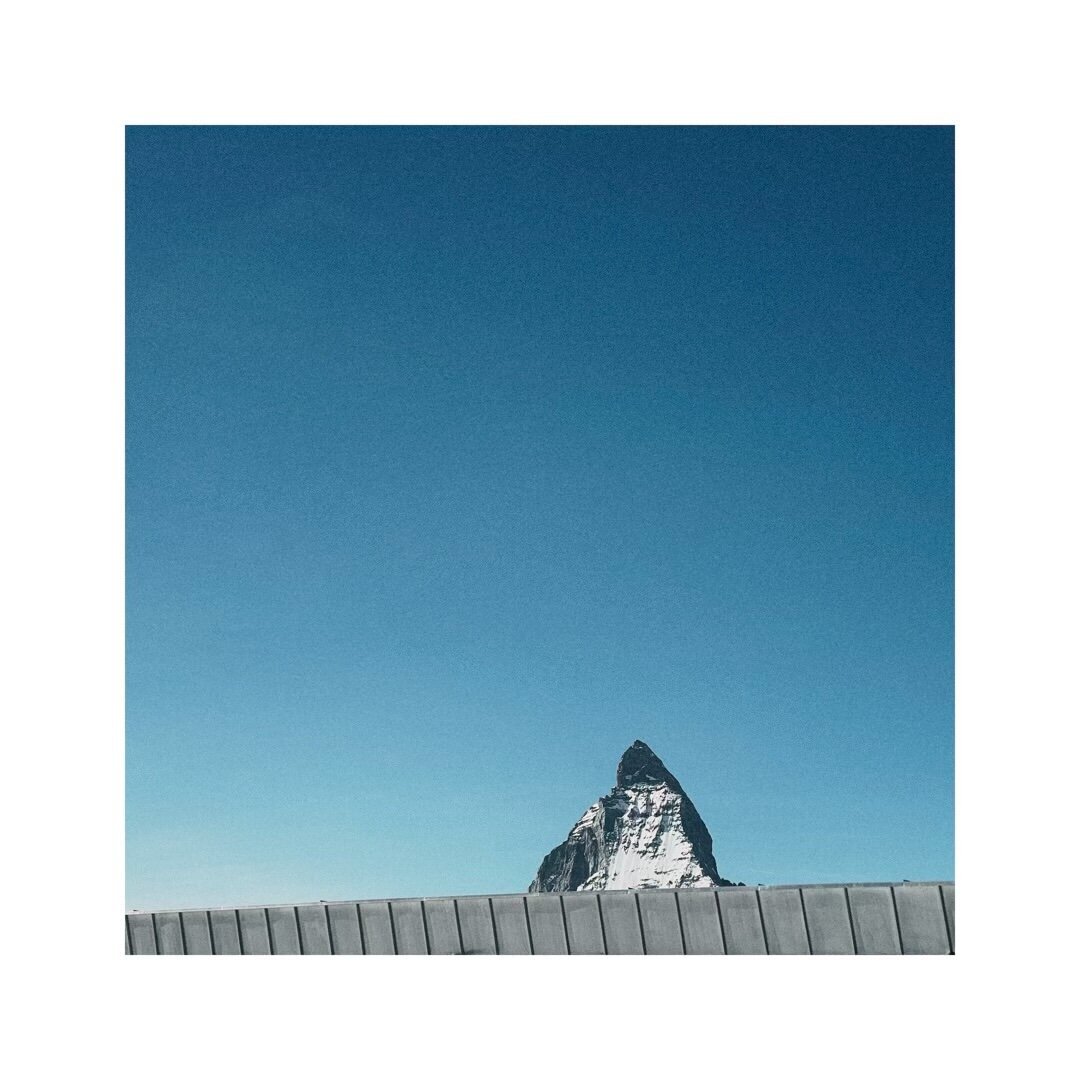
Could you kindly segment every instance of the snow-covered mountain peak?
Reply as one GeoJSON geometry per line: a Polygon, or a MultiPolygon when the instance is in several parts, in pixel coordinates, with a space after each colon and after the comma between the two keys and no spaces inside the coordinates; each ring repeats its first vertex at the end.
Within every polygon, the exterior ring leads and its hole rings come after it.
{"type": "Polygon", "coordinates": [[[626,750],[618,763],[615,787],[587,809],[563,842],[543,860],[529,892],[653,888],[711,887],[731,883],[720,877],[712,854],[712,838],[692,802],[675,777],[646,743],[637,740],[626,750]]]}

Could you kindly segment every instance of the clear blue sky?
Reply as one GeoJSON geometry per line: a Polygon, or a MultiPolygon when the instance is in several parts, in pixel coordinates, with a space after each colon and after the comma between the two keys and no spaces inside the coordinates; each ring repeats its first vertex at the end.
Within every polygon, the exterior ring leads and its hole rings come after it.
{"type": "Polygon", "coordinates": [[[611,787],[619,753],[637,737],[649,742],[685,786],[711,830],[721,874],[752,883],[953,877],[952,510],[952,128],[245,128],[143,127],[128,129],[128,906],[141,908],[521,890],[588,804],[611,787]]]}

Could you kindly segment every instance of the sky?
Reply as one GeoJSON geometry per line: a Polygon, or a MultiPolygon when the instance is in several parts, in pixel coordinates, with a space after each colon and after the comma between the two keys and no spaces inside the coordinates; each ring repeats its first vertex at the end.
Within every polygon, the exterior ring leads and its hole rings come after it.
{"type": "Polygon", "coordinates": [[[647,741],[685,787],[711,831],[720,874],[753,884],[953,878],[953,129],[945,127],[276,127],[131,127],[127,135],[127,904],[136,909],[521,891],[588,805],[612,788],[618,756],[635,738],[647,741]]]}

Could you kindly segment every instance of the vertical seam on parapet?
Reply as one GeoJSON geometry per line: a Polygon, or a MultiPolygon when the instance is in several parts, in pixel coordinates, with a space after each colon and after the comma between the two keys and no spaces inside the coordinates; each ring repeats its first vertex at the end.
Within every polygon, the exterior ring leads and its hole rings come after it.
{"type": "Polygon", "coordinates": [[[808,947],[808,954],[813,955],[814,953],[805,906],[804,889],[798,889],[805,933],[808,947]]]}
{"type": "Polygon", "coordinates": [[[644,933],[642,913],[640,909],[639,894],[636,890],[632,894],[634,901],[642,947],[642,951],[643,955],[648,955],[647,947],[644,933]]]}
{"type": "Polygon", "coordinates": [[[125,933],[127,953],[129,955],[134,955],[135,953],[134,946],[131,935],[130,917],[125,914],[125,933]]]}
{"type": "Polygon", "coordinates": [[[160,955],[160,949],[157,928],[156,914],[151,914],[151,924],[155,955],[160,955]]]}
{"type": "Polygon", "coordinates": [[[276,955],[273,936],[269,922],[268,909],[264,907],[263,910],[268,942],[268,946],[270,955],[276,955]]]}
{"type": "Polygon", "coordinates": [[[234,909],[233,913],[237,931],[239,955],[245,955],[243,936],[241,930],[241,926],[239,918],[239,909],[234,909]]]}
{"type": "Polygon", "coordinates": [[[298,906],[293,906],[294,917],[294,921],[296,925],[298,940],[298,950],[300,955],[305,955],[303,936],[301,930],[298,911],[298,906]]]}
{"type": "Polygon", "coordinates": [[[420,904],[421,908],[422,924],[424,932],[426,955],[431,955],[430,940],[426,915],[426,902],[421,899],[420,904]]]}
{"type": "Polygon", "coordinates": [[[457,897],[452,900],[454,911],[459,945],[460,955],[464,955],[464,946],[460,920],[460,915],[457,897]]]}
{"type": "Polygon", "coordinates": [[[488,896],[488,902],[489,912],[493,934],[493,939],[495,951],[495,955],[500,955],[500,951],[497,928],[494,913],[492,897],[488,896]]]}
{"type": "Polygon", "coordinates": [[[328,905],[323,904],[323,908],[327,927],[329,951],[331,955],[336,955],[334,944],[333,934],[331,924],[329,917],[328,905]]]}
{"type": "Polygon", "coordinates": [[[209,910],[208,909],[204,914],[205,914],[211,951],[211,955],[217,955],[216,949],[212,921],[209,910]]]}
{"type": "Polygon", "coordinates": [[[852,909],[849,889],[845,885],[844,890],[845,898],[853,947],[853,953],[859,956],[859,950],[854,925],[852,909]]]}
{"type": "Polygon", "coordinates": [[[367,950],[364,931],[362,915],[360,909],[360,904],[356,902],[355,907],[358,923],[358,929],[360,938],[361,950],[361,955],[367,955],[367,950]]]}
{"type": "MultiPolygon", "coordinates": [[[[527,897],[523,897],[522,901],[526,924],[527,934],[529,945],[530,955],[536,955],[531,928],[531,921],[529,915],[529,911],[527,903],[527,897]]],[[[497,935],[497,927],[496,932],[497,935]]]]}
{"type": "Polygon", "coordinates": [[[683,956],[687,954],[686,942],[678,890],[676,889],[673,894],[675,899],[676,911],[680,934],[680,938],[683,956]]]}
{"type": "Polygon", "coordinates": [[[764,942],[766,955],[770,954],[768,935],[765,923],[761,898],[761,892],[760,888],[756,888],[755,890],[760,923],[764,942]]]}
{"type": "Polygon", "coordinates": [[[187,955],[188,951],[184,922],[182,914],[178,913],[177,916],[180,930],[181,944],[181,950],[182,954],[187,955]]]}
{"type": "Polygon", "coordinates": [[[597,912],[600,924],[603,951],[604,955],[609,955],[608,951],[605,925],[603,911],[599,892],[595,892],[597,912]]]}
{"type": "Polygon", "coordinates": [[[895,888],[896,887],[890,886],[890,893],[897,931],[900,953],[902,956],[905,952],[904,947],[903,936],[900,924],[895,888]]]}
{"type": "Polygon", "coordinates": [[[949,944],[950,955],[955,955],[955,946],[947,910],[944,898],[943,886],[939,885],[937,888],[941,904],[943,919],[945,924],[947,940],[949,944]]]}
{"type": "Polygon", "coordinates": [[[400,955],[398,948],[393,907],[392,903],[387,903],[387,912],[391,931],[392,945],[394,951],[394,955],[400,955]]]}
{"type": "Polygon", "coordinates": [[[722,910],[719,900],[719,890],[713,890],[714,894],[714,898],[717,910],[723,954],[728,955],[722,910]]]}
{"type": "Polygon", "coordinates": [[[569,943],[568,925],[567,920],[563,894],[559,893],[559,900],[561,917],[564,933],[564,939],[566,947],[566,951],[567,955],[571,955],[571,951],[569,943]]]}

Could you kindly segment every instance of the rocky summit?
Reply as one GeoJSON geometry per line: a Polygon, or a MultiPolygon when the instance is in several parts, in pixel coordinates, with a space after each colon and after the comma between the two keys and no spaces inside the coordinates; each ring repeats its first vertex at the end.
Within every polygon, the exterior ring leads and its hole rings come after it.
{"type": "Polygon", "coordinates": [[[700,815],[676,778],[647,744],[637,740],[627,749],[618,763],[615,788],[588,808],[563,842],[543,859],[529,892],[542,892],[620,889],[714,887],[733,883],[719,876],[712,850],[712,839],[700,815]]]}

